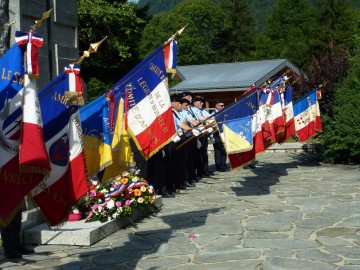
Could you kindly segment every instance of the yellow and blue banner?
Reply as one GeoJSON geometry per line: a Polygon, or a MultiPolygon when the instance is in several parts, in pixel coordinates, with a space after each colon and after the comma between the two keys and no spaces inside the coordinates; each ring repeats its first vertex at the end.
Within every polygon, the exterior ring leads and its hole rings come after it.
{"type": "Polygon", "coordinates": [[[253,149],[253,143],[251,115],[246,117],[232,120],[224,122],[223,125],[224,137],[225,143],[224,145],[227,153],[230,154],[239,153],[249,151],[253,149]]]}

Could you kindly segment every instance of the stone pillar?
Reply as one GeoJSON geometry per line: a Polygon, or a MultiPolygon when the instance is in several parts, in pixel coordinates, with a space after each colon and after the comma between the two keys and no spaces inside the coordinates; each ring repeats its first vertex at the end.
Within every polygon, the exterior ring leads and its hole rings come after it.
{"type": "Polygon", "coordinates": [[[0,0],[0,57],[3,56],[9,47],[9,29],[8,27],[2,28],[5,24],[9,22],[9,0],[0,0]]]}
{"type": "Polygon", "coordinates": [[[79,57],[78,46],[77,0],[14,0],[0,1],[7,2],[9,6],[8,21],[17,21],[11,26],[10,35],[10,44],[12,45],[15,41],[15,32],[19,30],[27,32],[37,19],[41,19],[42,13],[52,8],[54,8],[49,18],[43,21],[43,24],[35,31],[44,38],[44,46],[38,50],[39,55],[40,75],[37,81],[37,85],[40,90],[43,87],[59,74],[63,71],[64,66],[73,62],[79,57]]]}

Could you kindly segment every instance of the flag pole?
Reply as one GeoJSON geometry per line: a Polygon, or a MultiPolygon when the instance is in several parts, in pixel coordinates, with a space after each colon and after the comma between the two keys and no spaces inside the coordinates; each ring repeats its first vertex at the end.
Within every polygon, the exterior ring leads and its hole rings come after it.
{"type": "Polygon", "coordinates": [[[176,37],[180,35],[188,25],[187,23],[184,27],[176,31],[168,40],[163,43],[163,47],[164,47],[168,44],[173,40],[177,38],[176,37]]]}
{"type": "Polygon", "coordinates": [[[39,20],[35,20],[35,24],[34,25],[30,27],[30,31],[34,31],[39,27],[41,26],[43,21],[48,18],[49,18],[50,15],[53,9],[52,7],[51,9],[43,13],[41,18],[39,20]]]}
{"type": "MultiPolygon", "coordinates": [[[[81,92],[67,91],[64,92],[65,99],[67,103],[72,105],[83,106],[85,102],[84,103],[84,98],[81,92]]],[[[107,38],[107,36],[106,35],[103,39],[98,42],[89,44],[89,49],[84,51],[81,57],[80,57],[71,65],[73,68],[73,64],[80,65],[84,59],[89,57],[91,53],[96,53],[98,50],[100,46],[107,38]]]]}
{"type": "Polygon", "coordinates": [[[10,21],[6,23],[2,26],[0,26],[0,29],[4,29],[11,26],[11,25],[16,23],[15,19],[14,21],[10,21]]]}
{"type": "Polygon", "coordinates": [[[103,39],[98,42],[90,44],[89,49],[84,51],[82,56],[78,59],[74,63],[79,65],[85,58],[89,57],[91,53],[96,53],[101,44],[107,39],[107,37],[106,35],[103,39]]]}

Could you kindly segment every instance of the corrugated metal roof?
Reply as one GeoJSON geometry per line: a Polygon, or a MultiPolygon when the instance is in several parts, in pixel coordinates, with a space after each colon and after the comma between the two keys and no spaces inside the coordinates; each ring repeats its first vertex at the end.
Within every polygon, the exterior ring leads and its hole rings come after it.
{"type": "Polygon", "coordinates": [[[264,82],[272,77],[283,69],[287,67],[299,74],[299,70],[286,59],[277,59],[273,60],[268,60],[213,64],[200,65],[180,66],[177,67],[177,75],[181,78],[181,82],[171,88],[170,92],[177,92],[186,91],[199,92],[204,91],[208,92],[221,91],[236,91],[248,89],[253,83],[260,85],[264,82]]]}

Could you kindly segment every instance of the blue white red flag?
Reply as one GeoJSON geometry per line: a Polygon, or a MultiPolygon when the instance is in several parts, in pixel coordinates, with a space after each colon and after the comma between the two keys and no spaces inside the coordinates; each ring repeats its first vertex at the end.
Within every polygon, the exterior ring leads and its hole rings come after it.
{"type": "MultiPolygon", "coordinates": [[[[9,221],[21,206],[20,203],[25,196],[38,184],[43,180],[44,176],[42,173],[48,173],[49,168],[49,162],[45,153],[38,151],[31,153],[27,153],[26,165],[35,170],[21,170],[22,165],[19,161],[19,157],[20,145],[20,139],[22,131],[27,124],[23,123],[23,99],[34,109],[38,109],[37,104],[29,104],[28,96],[25,88],[30,86],[28,78],[24,78],[25,74],[23,67],[24,59],[23,51],[18,44],[14,44],[0,60],[0,67],[2,71],[2,75],[0,81],[0,177],[0,187],[2,191],[2,195],[0,198],[0,225],[7,225],[9,221]]],[[[35,136],[40,134],[34,134],[34,141],[24,140],[32,144],[35,142],[43,145],[44,141],[39,141],[35,136]]],[[[41,150],[41,145],[37,145],[34,149],[41,150]]],[[[25,120],[32,116],[28,115],[25,120]]],[[[24,110],[28,110],[26,105],[24,110]]],[[[28,146],[21,146],[26,148],[28,146]]]]}
{"type": "Polygon", "coordinates": [[[247,117],[231,120],[223,122],[224,139],[224,143],[227,154],[233,154],[250,151],[253,147],[253,134],[252,129],[251,116],[247,116],[247,117]]]}
{"type": "Polygon", "coordinates": [[[38,76],[39,74],[38,56],[37,49],[42,47],[43,43],[43,39],[36,33],[32,31],[28,32],[26,32],[16,31],[15,36],[15,40],[17,44],[21,47],[26,45],[26,68],[25,73],[29,75],[30,78],[34,78],[38,76]]]}
{"type": "Polygon", "coordinates": [[[281,91],[280,94],[282,105],[283,114],[285,117],[285,130],[282,136],[279,137],[277,141],[278,143],[282,143],[295,134],[294,112],[293,108],[292,95],[292,88],[291,86],[287,86],[287,87],[283,89],[286,91],[281,91]]]}
{"type": "Polygon", "coordinates": [[[171,39],[171,41],[166,44],[164,48],[164,58],[166,70],[166,72],[171,73],[176,73],[177,53],[177,42],[175,39],[171,39]]]}
{"type": "Polygon", "coordinates": [[[125,102],[124,107],[124,111],[126,115],[126,124],[127,130],[145,159],[149,159],[154,154],[163,147],[169,143],[176,134],[171,105],[168,89],[168,80],[166,70],[164,63],[164,55],[161,45],[149,56],[112,87],[110,91],[114,94],[115,104],[119,103],[121,97],[125,102]]]}
{"type": "Polygon", "coordinates": [[[265,148],[269,146],[276,141],[280,134],[284,132],[285,127],[284,123],[284,119],[281,100],[280,95],[278,91],[279,85],[282,81],[282,76],[273,81],[270,86],[262,87],[260,90],[260,109],[262,112],[262,116],[264,116],[264,119],[262,119],[262,124],[263,134],[265,142],[265,148]]]}
{"type": "Polygon", "coordinates": [[[298,137],[301,142],[303,142],[316,135],[322,131],[322,127],[321,120],[319,105],[317,98],[317,92],[315,88],[305,96],[299,100],[294,103],[293,107],[294,111],[294,115],[295,129],[298,137]]]}
{"type": "Polygon", "coordinates": [[[49,176],[44,179],[43,183],[35,188],[32,193],[33,198],[40,208],[50,225],[54,226],[65,220],[72,207],[89,189],[82,142],[82,132],[78,106],[69,104],[65,97],[65,92],[69,90],[69,75],[65,70],[46,86],[39,91],[40,106],[44,125],[44,136],[46,143],[46,147],[51,163],[51,172],[49,176]]]}

